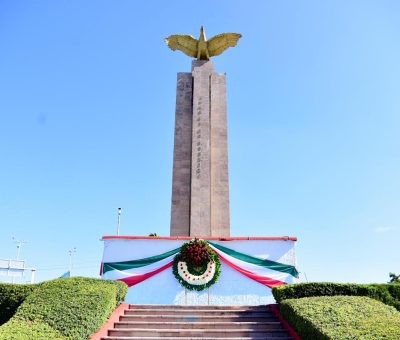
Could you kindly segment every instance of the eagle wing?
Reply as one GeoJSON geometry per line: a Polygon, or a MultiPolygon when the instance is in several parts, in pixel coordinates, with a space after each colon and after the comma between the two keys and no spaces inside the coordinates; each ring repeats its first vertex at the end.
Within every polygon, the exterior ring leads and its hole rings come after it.
{"type": "Polygon", "coordinates": [[[198,44],[198,40],[196,39],[191,35],[171,35],[165,39],[166,44],[167,42],[168,47],[174,51],[178,49],[189,56],[193,57],[197,57],[198,44]]]}
{"type": "Polygon", "coordinates": [[[237,42],[241,38],[241,34],[235,33],[224,33],[215,36],[209,40],[207,42],[207,46],[209,54],[210,57],[219,55],[227,49],[227,48],[236,46],[237,42]]]}

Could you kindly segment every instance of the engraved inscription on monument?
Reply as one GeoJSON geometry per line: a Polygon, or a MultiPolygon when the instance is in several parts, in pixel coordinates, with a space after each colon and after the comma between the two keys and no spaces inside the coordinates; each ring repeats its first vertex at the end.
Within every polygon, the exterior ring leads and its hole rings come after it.
{"type": "Polygon", "coordinates": [[[225,74],[214,73],[213,64],[208,57],[220,54],[229,47],[235,46],[241,35],[236,33],[227,33],[218,35],[207,41],[202,27],[199,41],[188,35],[175,35],[168,37],[166,41],[169,47],[174,50],[178,49],[187,54],[198,58],[192,62],[192,73],[178,73],[177,80],[173,173],[171,217],[171,236],[213,236],[226,237],[230,235],[229,196],[229,187],[227,141],[226,84],[225,74]]]}

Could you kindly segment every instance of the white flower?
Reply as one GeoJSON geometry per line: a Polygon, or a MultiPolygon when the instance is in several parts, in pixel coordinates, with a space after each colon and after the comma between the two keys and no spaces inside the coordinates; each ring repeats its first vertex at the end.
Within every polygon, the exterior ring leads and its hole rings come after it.
{"type": "Polygon", "coordinates": [[[178,273],[181,278],[186,282],[192,285],[202,285],[206,284],[212,280],[215,274],[215,263],[210,261],[209,263],[208,261],[207,267],[203,274],[199,275],[194,275],[190,273],[189,273],[186,262],[180,261],[179,261],[177,265],[178,269],[178,273]]]}

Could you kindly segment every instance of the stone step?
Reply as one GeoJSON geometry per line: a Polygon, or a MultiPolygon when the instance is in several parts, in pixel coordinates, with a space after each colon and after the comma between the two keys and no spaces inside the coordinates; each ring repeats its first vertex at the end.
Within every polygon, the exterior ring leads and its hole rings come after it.
{"type": "Polygon", "coordinates": [[[120,316],[119,320],[123,322],[189,322],[263,322],[274,321],[277,319],[271,314],[264,314],[263,312],[262,316],[244,315],[237,316],[227,315],[222,315],[218,316],[212,315],[202,315],[198,316],[190,315],[181,315],[177,314],[173,315],[124,315],[120,316]]]}
{"type": "Polygon", "coordinates": [[[122,321],[114,323],[114,328],[134,329],[138,328],[145,329],[158,329],[156,328],[165,329],[204,329],[208,330],[215,329],[223,329],[227,328],[232,329],[241,329],[264,330],[277,329],[282,327],[279,321],[259,322],[191,322],[143,322],[122,321]]]}
{"type": "Polygon", "coordinates": [[[128,309],[138,309],[145,310],[152,309],[150,310],[157,309],[173,309],[177,310],[186,309],[208,310],[212,309],[215,310],[259,310],[263,311],[267,310],[266,305],[244,305],[232,306],[228,306],[200,305],[150,305],[152,304],[142,305],[144,304],[139,305],[131,304],[128,309]]]}
{"type": "Polygon", "coordinates": [[[268,311],[252,310],[241,309],[233,310],[219,309],[221,310],[207,309],[200,310],[196,309],[183,309],[178,311],[174,309],[153,309],[148,311],[138,308],[136,309],[129,309],[125,310],[124,314],[127,315],[175,315],[179,313],[179,315],[207,316],[208,315],[217,316],[228,315],[233,316],[252,315],[256,317],[262,317],[265,315],[272,315],[272,312],[268,311]]]}
{"type": "Polygon", "coordinates": [[[133,340],[138,339],[153,340],[189,340],[211,339],[234,340],[266,339],[277,340],[293,340],[273,313],[265,306],[204,306],[160,305],[129,305],[119,317],[119,321],[114,323],[114,327],[108,330],[108,335],[101,339],[106,340],[133,340]]]}
{"type": "MultiPolygon", "coordinates": [[[[130,337],[120,336],[106,336],[101,338],[104,340],[136,340],[140,339],[153,340],[206,340],[215,340],[215,337],[202,337],[204,336],[196,337],[144,337],[142,336],[138,337],[134,336],[130,337]]],[[[273,339],[280,340],[293,340],[293,338],[291,337],[277,336],[279,337],[271,336],[267,336],[262,336],[240,337],[219,337],[218,340],[275,340],[273,339]]]]}
{"type": "MultiPolygon", "coordinates": [[[[215,337],[202,337],[204,336],[196,337],[144,337],[142,336],[138,337],[134,336],[130,337],[120,336],[106,336],[101,338],[103,340],[136,340],[140,339],[153,340],[206,340],[215,340],[215,337]]],[[[252,336],[250,337],[221,337],[217,339],[222,340],[275,340],[273,339],[280,340],[293,340],[293,337],[287,337],[281,336],[277,337],[271,336],[252,336]]]]}
{"type": "Polygon", "coordinates": [[[277,337],[288,337],[288,333],[284,329],[268,330],[236,329],[170,329],[122,329],[124,328],[116,329],[115,328],[108,330],[108,336],[127,337],[132,337],[132,336],[145,338],[150,337],[176,337],[180,338],[185,337],[196,337],[200,338],[211,337],[217,338],[236,337],[259,337],[263,336],[267,338],[271,336],[277,337]]]}

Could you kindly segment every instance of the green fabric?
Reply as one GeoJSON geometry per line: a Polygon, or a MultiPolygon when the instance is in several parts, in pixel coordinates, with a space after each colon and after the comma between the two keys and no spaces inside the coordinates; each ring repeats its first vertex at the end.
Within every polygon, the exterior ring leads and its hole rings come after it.
{"type": "Polygon", "coordinates": [[[206,241],[210,244],[219,250],[239,260],[256,265],[260,266],[280,272],[287,273],[295,277],[298,277],[298,271],[294,266],[273,261],[265,259],[258,258],[253,256],[238,252],[234,250],[209,241],[206,241]]]}
{"type": "Polygon", "coordinates": [[[177,248],[159,255],[141,259],[122,262],[117,262],[103,263],[102,275],[103,274],[112,270],[127,270],[129,269],[143,267],[159,261],[164,259],[179,252],[181,248],[182,247],[177,248]]]}
{"type": "MultiPolygon", "coordinates": [[[[239,260],[249,263],[267,268],[273,270],[289,274],[295,277],[298,277],[298,271],[294,266],[256,257],[242,253],[215,243],[208,241],[207,242],[219,250],[239,260]]],[[[141,259],[129,261],[121,262],[117,262],[103,263],[102,274],[112,270],[125,270],[142,267],[146,266],[164,259],[168,257],[178,253],[182,247],[177,248],[159,255],[141,259]]]]}

